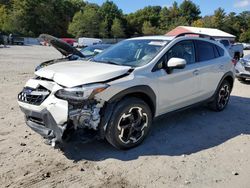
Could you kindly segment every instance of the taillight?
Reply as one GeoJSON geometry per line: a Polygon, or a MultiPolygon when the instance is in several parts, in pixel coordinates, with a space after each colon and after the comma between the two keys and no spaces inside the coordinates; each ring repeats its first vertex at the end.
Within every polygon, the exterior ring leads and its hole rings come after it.
{"type": "Polygon", "coordinates": [[[238,61],[236,59],[232,59],[232,63],[235,67],[238,61]]]}

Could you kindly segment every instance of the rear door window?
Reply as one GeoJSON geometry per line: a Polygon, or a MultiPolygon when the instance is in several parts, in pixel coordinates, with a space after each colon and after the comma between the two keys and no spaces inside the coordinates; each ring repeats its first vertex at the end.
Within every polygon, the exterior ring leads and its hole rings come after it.
{"type": "Polygon", "coordinates": [[[213,44],[205,41],[198,41],[197,39],[196,44],[196,46],[198,62],[206,61],[216,58],[216,55],[214,51],[214,47],[213,44]]]}

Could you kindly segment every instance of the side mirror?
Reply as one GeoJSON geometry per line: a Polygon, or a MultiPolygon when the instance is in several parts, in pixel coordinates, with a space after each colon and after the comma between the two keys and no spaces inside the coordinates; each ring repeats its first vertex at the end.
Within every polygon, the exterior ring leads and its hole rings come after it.
{"type": "Polygon", "coordinates": [[[185,59],[177,58],[172,58],[168,61],[167,66],[168,68],[173,69],[181,69],[185,68],[185,67],[187,63],[185,59]]]}

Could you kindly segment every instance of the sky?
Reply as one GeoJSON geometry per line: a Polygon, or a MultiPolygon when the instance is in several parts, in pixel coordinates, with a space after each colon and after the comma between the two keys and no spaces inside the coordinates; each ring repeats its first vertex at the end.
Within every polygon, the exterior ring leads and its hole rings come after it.
{"type": "MultiPolygon", "coordinates": [[[[215,9],[222,7],[227,13],[230,12],[234,12],[239,13],[243,11],[249,10],[250,12],[250,0],[193,0],[193,2],[199,6],[201,11],[201,15],[203,16],[208,15],[212,15],[215,9]]],[[[143,8],[146,6],[151,5],[158,5],[163,7],[166,6],[168,7],[172,5],[174,1],[166,0],[113,0],[124,13],[127,14],[143,8]]],[[[92,3],[96,3],[100,5],[107,0],[87,0],[87,1],[92,3]]],[[[184,0],[175,0],[179,3],[180,3],[184,0]]]]}

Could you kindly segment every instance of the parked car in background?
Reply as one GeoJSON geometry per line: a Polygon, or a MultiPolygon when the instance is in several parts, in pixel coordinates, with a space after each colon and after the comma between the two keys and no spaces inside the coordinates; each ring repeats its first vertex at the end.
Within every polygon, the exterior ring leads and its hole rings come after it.
{"type": "MultiPolygon", "coordinates": [[[[208,104],[213,110],[218,112],[225,109],[229,101],[234,81],[234,66],[231,58],[225,47],[216,41],[194,37],[185,37],[149,36],[124,40],[96,56],[89,61],[74,61],[70,63],[61,63],[46,67],[34,73],[37,77],[29,80],[23,89],[18,95],[18,101],[20,108],[25,115],[27,125],[32,129],[43,136],[53,146],[88,130],[95,132],[95,136],[91,135],[91,139],[96,137],[107,140],[113,146],[120,149],[127,149],[132,148],[140,144],[148,134],[154,118],[164,114],[187,108],[202,103],[208,104]]],[[[86,138],[82,133],[80,139],[86,138]]]]}
{"type": "Polygon", "coordinates": [[[89,38],[83,37],[78,39],[78,43],[77,46],[81,48],[82,47],[86,47],[88,46],[102,43],[102,40],[101,39],[93,38],[89,38]]]}
{"type": "Polygon", "coordinates": [[[82,59],[83,60],[87,60],[101,52],[111,46],[112,45],[106,44],[104,44],[92,45],[88,47],[84,48],[80,50],[77,49],[71,45],[57,38],[46,34],[43,34],[39,36],[39,40],[47,45],[52,46],[58,50],[64,57],[59,59],[55,59],[44,62],[37,66],[35,70],[36,71],[44,67],[57,63],[61,62],[78,60],[82,59]]]}
{"type": "Polygon", "coordinates": [[[74,39],[70,38],[61,38],[61,40],[67,43],[72,46],[74,46],[74,43],[78,42],[74,39]]]}
{"type": "Polygon", "coordinates": [[[24,45],[25,41],[24,37],[19,36],[21,35],[14,34],[10,34],[8,39],[8,43],[11,45],[24,45]]]}
{"type": "Polygon", "coordinates": [[[246,79],[250,79],[250,54],[245,56],[239,60],[235,67],[236,73],[236,77],[237,77],[239,81],[245,81],[246,79]]]}
{"type": "Polygon", "coordinates": [[[225,47],[228,51],[231,57],[237,60],[238,60],[242,57],[244,56],[244,48],[242,44],[231,44],[229,40],[225,39],[218,39],[217,41],[224,45],[225,47]]]}
{"type": "Polygon", "coordinates": [[[250,50],[250,43],[242,43],[242,44],[244,48],[244,50],[250,50]]]}
{"type": "Polygon", "coordinates": [[[4,36],[4,34],[3,36],[0,32],[0,45],[5,45],[4,36]]]}

